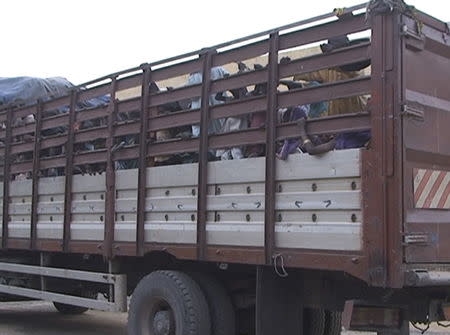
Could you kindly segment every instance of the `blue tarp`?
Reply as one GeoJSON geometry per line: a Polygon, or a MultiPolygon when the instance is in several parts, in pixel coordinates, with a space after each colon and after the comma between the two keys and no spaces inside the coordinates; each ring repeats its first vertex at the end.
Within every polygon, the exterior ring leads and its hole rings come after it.
{"type": "Polygon", "coordinates": [[[62,96],[67,95],[70,89],[74,85],[64,78],[58,77],[44,79],[31,77],[26,77],[4,78],[0,77],[0,105],[15,104],[34,104],[38,99],[47,100],[62,96]]]}

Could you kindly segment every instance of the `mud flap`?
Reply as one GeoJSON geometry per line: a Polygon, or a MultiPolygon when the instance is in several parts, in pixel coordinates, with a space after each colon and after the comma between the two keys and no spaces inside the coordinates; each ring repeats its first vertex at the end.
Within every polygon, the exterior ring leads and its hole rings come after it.
{"type": "Polygon", "coordinates": [[[261,335],[271,335],[275,334],[292,335],[303,335],[303,307],[301,304],[301,291],[298,287],[301,283],[296,283],[288,277],[284,278],[279,277],[271,267],[258,266],[257,271],[256,300],[256,334],[261,335]]]}

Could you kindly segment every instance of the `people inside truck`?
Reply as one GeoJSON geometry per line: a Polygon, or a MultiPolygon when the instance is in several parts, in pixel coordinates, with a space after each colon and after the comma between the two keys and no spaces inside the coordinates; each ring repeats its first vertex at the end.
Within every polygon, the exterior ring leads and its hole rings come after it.
{"type": "MultiPolygon", "coordinates": [[[[208,135],[221,134],[224,128],[225,119],[214,119],[210,121],[208,127],[208,135]]],[[[223,78],[230,74],[223,67],[219,66],[211,68],[211,72],[210,77],[212,81],[214,81],[223,78]]],[[[202,72],[195,72],[190,74],[189,73],[187,84],[188,86],[193,85],[198,85],[202,83],[202,72]]],[[[190,108],[192,110],[201,108],[201,97],[196,97],[191,99],[191,103],[190,108]]],[[[224,102],[216,99],[217,94],[211,94],[209,98],[209,105],[212,106],[224,103],[224,102]]],[[[196,124],[197,125],[192,125],[192,137],[200,137],[200,125],[196,124]]],[[[211,150],[212,157],[220,158],[225,151],[223,150],[211,150]]]]}
{"type": "MultiPolygon", "coordinates": [[[[248,128],[249,124],[248,116],[244,116],[236,117],[230,117],[226,118],[225,122],[221,131],[221,133],[226,133],[236,131],[244,130],[248,128]]],[[[231,89],[229,90],[230,94],[226,94],[229,92],[220,92],[216,94],[216,99],[220,101],[228,101],[239,100],[244,98],[248,96],[248,91],[247,87],[241,87],[243,88],[231,89]]],[[[224,149],[221,156],[221,160],[240,159],[244,158],[245,151],[245,147],[241,146],[239,147],[235,147],[224,149]]],[[[250,71],[246,64],[242,62],[235,63],[238,68],[237,75],[250,71]]]]}
{"type": "MultiPolygon", "coordinates": [[[[352,79],[362,75],[362,71],[371,65],[370,60],[357,62],[334,68],[320,70],[304,74],[298,74],[294,76],[294,80],[302,82],[307,86],[314,86],[352,79]]],[[[329,102],[320,102],[312,105],[310,118],[356,113],[362,112],[367,109],[368,98],[365,96],[355,96],[352,97],[336,99],[329,102]]],[[[365,146],[370,139],[370,132],[358,132],[354,133],[349,133],[339,134],[335,136],[335,149],[338,150],[354,148],[365,146]]],[[[346,35],[330,39],[327,43],[321,45],[321,49],[324,54],[330,53],[343,48],[362,43],[369,42],[369,39],[359,39],[350,41],[346,35]]],[[[330,137],[321,139],[322,143],[330,140],[330,137]]]]}
{"type": "MultiPolygon", "coordinates": [[[[251,128],[262,128],[265,126],[266,118],[266,112],[257,112],[250,115],[250,119],[249,126],[251,128]]],[[[246,155],[248,158],[264,156],[265,154],[265,144],[259,144],[257,145],[252,145],[247,147],[246,155]]],[[[249,98],[250,97],[263,96],[267,95],[267,83],[259,83],[255,85],[254,90],[248,93],[249,98]]],[[[258,71],[264,69],[264,66],[258,64],[254,64],[254,70],[258,71]]]]}
{"type": "MultiPolygon", "coordinates": [[[[284,123],[298,121],[299,131],[300,138],[285,139],[280,146],[276,155],[279,160],[286,160],[290,154],[297,152],[305,152],[311,155],[323,154],[324,153],[333,150],[335,147],[335,143],[334,139],[322,141],[319,137],[309,137],[306,131],[306,120],[311,117],[311,113],[319,113],[328,106],[323,103],[315,103],[286,108],[278,109],[278,123],[284,123]]],[[[309,86],[311,83],[302,84],[298,82],[287,80],[281,80],[280,84],[287,86],[289,90],[303,88],[309,86]]]]}
{"type": "MultiPolygon", "coordinates": [[[[158,142],[162,142],[177,138],[186,138],[191,136],[191,127],[187,126],[181,126],[165,129],[159,130],[155,132],[154,139],[158,142]]],[[[158,115],[166,115],[177,112],[187,109],[188,102],[184,101],[173,101],[157,106],[157,111],[158,115]]],[[[170,155],[158,156],[154,157],[153,164],[155,166],[163,166],[168,165],[179,164],[183,162],[182,154],[177,154],[175,155],[170,155]]],[[[159,88],[156,82],[151,82],[149,89],[151,94],[157,94],[161,92],[170,91],[174,89],[171,87],[159,88]]]]}

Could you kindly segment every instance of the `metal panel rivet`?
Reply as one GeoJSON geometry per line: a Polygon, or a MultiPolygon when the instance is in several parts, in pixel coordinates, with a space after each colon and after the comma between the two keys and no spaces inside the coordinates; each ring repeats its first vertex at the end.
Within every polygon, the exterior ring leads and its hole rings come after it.
{"type": "Polygon", "coordinates": [[[101,194],[100,197],[101,200],[104,200],[104,194],[101,194]]]}
{"type": "Polygon", "coordinates": [[[317,191],[317,184],[315,183],[313,183],[311,187],[313,192],[317,191]]]}
{"type": "Polygon", "coordinates": [[[317,222],[317,215],[316,214],[312,214],[312,220],[313,222],[317,222]]]}
{"type": "Polygon", "coordinates": [[[51,196],[50,201],[53,202],[54,200],[53,196],[52,198],[51,196]]]}
{"type": "Polygon", "coordinates": [[[121,215],[121,221],[125,221],[125,216],[123,215],[121,215]]]}
{"type": "Polygon", "coordinates": [[[351,259],[352,263],[357,264],[359,264],[360,260],[359,262],[359,258],[355,258],[357,257],[353,258],[352,257],[352,261],[351,259]]]}
{"type": "Polygon", "coordinates": [[[104,217],[102,216],[100,216],[100,221],[102,221],[103,223],[104,217]]]}
{"type": "Polygon", "coordinates": [[[250,222],[251,219],[250,214],[247,214],[246,217],[246,221],[249,222],[250,222]]]}
{"type": "Polygon", "coordinates": [[[220,195],[221,193],[221,189],[222,188],[218,187],[216,189],[216,195],[220,195]]]}
{"type": "Polygon", "coordinates": [[[85,195],[83,195],[83,200],[87,200],[87,196],[85,195]]]}
{"type": "Polygon", "coordinates": [[[217,249],[216,252],[216,254],[221,254],[221,250],[219,249],[217,249]]]}
{"type": "Polygon", "coordinates": [[[165,193],[166,196],[169,196],[170,194],[170,190],[166,190],[165,193]]]}
{"type": "Polygon", "coordinates": [[[251,192],[251,187],[249,186],[247,186],[246,191],[249,195],[251,192]]]}
{"type": "Polygon", "coordinates": [[[194,197],[196,194],[196,190],[194,189],[192,189],[191,193],[194,197]]]}
{"type": "Polygon", "coordinates": [[[167,221],[169,220],[169,216],[166,214],[164,217],[166,222],[167,221]]]}
{"type": "Polygon", "coordinates": [[[49,216],[51,217],[49,218],[52,223],[53,220],[53,216],[49,216]]]}
{"type": "Polygon", "coordinates": [[[196,218],[194,214],[192,214],[191,217],[191,221],[194,222],[195,222],[196,218]]]}
{"type": "Polygon", "coordinates": [[[354,180],[351,184],[351,188],[352,190],[356,190],[357,186],[356,182],[354,180]]]}
{"type": "Polygon", "coordinates": [[[279,184],[278,187],[278,191],[280,194],[283,190],[283,188],[281,184],[279,184]]]}
{"type": "Polygon", "coordinates": [[[278,222],[282,222],[282,215],[280,214],[278,214],[278,222]]]}
{"type": "Polygon", "coordinates": [[[215,216],[215,221],[218,222],[219,222],[221,217],[220,218],[220,214],[216,213],[215,216]]]}
{"type": "Polygon", "coordinates": [[[23,197],[22,199],[22,203],[25,203],[25,199],[23,197]]]}
{"type": "Polygon", "coordinates": [[[357,221],[357,217],[356,214],[352,214],[351,219],[352,222],[356,222],[357,221]]]}

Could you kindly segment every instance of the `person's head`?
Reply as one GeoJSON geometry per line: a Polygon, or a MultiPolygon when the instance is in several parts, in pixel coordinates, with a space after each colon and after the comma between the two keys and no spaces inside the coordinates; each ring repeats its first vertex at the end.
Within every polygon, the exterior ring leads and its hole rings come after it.
{"type": "Polygon", "coordinates": [[[328,53],[334,50],[346,47],[350,44],[350,41],[348,37],[344,35],[345,36],[340,36],[332,38],[328,40],[328,43],[323,44],[320,46],[323,53],[328,53]]]}
{"type": "MultiPolygon", "coordinates": [[[[320,46],[323,53],[325,54],[344,48],[364,43],[369,43],[371,38],[363,38],[351,40],[345,35],[339,36],[328,40],[328,43],[323,44],[320,46]]],[[[369,58],[368,60],[347,64],[343,65],[339,67],[340,70],[346,72],[355,72],[360,71],[366,68],[371,65],[371,61],[369,58]]]]}

